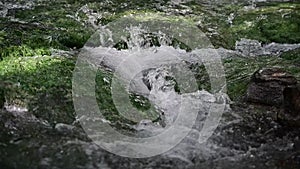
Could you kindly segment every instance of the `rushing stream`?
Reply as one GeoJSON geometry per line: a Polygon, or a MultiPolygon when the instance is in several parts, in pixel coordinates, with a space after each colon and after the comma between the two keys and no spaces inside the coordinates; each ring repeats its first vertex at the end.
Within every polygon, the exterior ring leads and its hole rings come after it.
{"type": "MultiPolygon", "coordinates": [[[[222,63],[222,59],[238,56],[243,57],[255,57],[263,55],[278,55],[286,51],[299,48],[300,44],[282,44],[278,43],[262,44],[255,40],[243,39],[236,42],[235,49],[214,48],[205,34],[191,26],[180,21],[160,20],[158,26],[155,19],[146,14],[137,17],[137,21],[129,17],[104,26],[91,25],[98,29],[79,52],[73,79],[73,100],[77,119],[72,124],[58,123],[53,126],[48,121],[37,117],[26,108],[22,108],[6,105],[6,110],[0,110],[0,169],[21,168],[29,168],[58,169],[62,168],[83,169],[107,169],[122,168],[151,169],[157,168],[238,169],[250,168],[267,169],[300,169],[300,130],[280,123],[276,119],[276,108],[260,105],[252,105],[241,102],[232,102],[227,94],[225,72],[222,63]],[[111,96],[120,115],[136,123],[126,124],[130,131],[116,131],[111,125],[112,121],[107,120],[97,105],[95,90],[95,77],[98,70],[113,74],[111,81],[104,78],[100,79],[110,85],[111,96]],[[199,89],[197,82],[190,68],[196,65],[205,67],[209,77],[211,90],[199,89]],[[157,116],[144,115],[142,111],[130,105],[129,94],[136,94],[136,101],[145,98],[151,105],[148,111],[157,116]],[[173,44],[174,39],[184,42],[188,47],[173,44]]],[[[182,15],[188,15],[190,10],[188,6],[183,5],[175,10],[174,6],[186,3],[179,0],[162,5],[157,2],[156,8],[166,13],[178,13],[182,15]]],[[[3,7],[0,12],[1,17],[6,17],[9,9],[29,9],[34,7],[35,1],[13,5],[6,1],[0,3],[3,7]]],[[[270,2],[266,0],[259,0],[247,2],[237,0],[233,3],[244,3],[247,8],[254,7],[256,2],[270,2]]],[[[211,6],[230,1],[208,1],[204,0],[197,2],[206,6],[211,6]]],[[[78,21],[80,11],[90,12],[87,6],[82,6],[73,17],[78,21]]],[[[61,54],[72,55],[76,53],[62,51],[61,54]]],[[[93,14],[87,21],[94,20],[93,16],[100,17],[93,14]]],[[[108,5],[113,2],[105,1],[108,5]]]]}

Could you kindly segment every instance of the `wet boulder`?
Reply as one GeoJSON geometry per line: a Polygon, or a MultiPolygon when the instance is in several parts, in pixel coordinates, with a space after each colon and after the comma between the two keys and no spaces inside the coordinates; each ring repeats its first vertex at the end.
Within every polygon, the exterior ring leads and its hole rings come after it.
{"type": "Polygon", "coordinates": [[[297,79],[289,73],[280,68],[272,67],[274,68],[267,68],[261,69],[255,72],[252,76],[251,81],[248,87],[246,95],[246,99],[248,102],[252,102],[256,103],[269,105],[279,107],[283,104],[283,92],[286,87],[292,87],[296,86],[297,82],[297,79]]]}
{"type": "Polygon", "coordinates": [[[294,86],[292,87],[288,87],[284,89],[283,94],[283,108],[281,112],[279,113],[278,117],[279,119],[289,123],[289,124],[297,126],[300,126],[300,86],[294,86]]]}

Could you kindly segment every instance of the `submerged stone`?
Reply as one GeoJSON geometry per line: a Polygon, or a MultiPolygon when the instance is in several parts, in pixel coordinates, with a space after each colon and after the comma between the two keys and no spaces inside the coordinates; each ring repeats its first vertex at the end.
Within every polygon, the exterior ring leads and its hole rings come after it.
{"type": "Polygon", "coordinates": [[[287,72],[280,68],[265,68],[257,71],[253,74],[252,78],[247,90],[246,96],[246,100],[250,102],[252,102],[269,105],[280,107],[282,105],[283,101],[283,90],[287,87],[291,86],[295,86],[297,83],[297,79],[293,76],[287,72]]]}

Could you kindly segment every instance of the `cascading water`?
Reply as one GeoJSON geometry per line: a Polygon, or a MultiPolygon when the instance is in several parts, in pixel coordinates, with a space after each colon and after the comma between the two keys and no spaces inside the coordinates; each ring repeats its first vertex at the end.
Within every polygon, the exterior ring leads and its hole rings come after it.
{"type": "MultiPolygon", "coordinates": [[[[138,124],[132,127],[137,131],[137,135],[145,138],[159,135],[170,130],[175,129],[179,132],[181,130],[188,135],[187,143],[189,148],[193,147],[192,142],[200,144],[209,138],[218,124],[225,105],[228,103],[228,97],[221,90],[214,95],[204,90],[199,90],[193,74],[188,67],[194,64],[202,65],[204,61],[209,61],[207,65],[213,64],[213,54],[219,55],[212,49],[193,50],[188,52],[182,49],[170,46],[172,41],[170,37],[160,31],[151,34],[157,35],[158,42],[156,46],[153,43],[153,36],[147,36],[149,33],[140,26],[131,26],[126,29],[129,33],[129,37],[121,37],[122,40],[126,42],[128,49],[124,50],[120,50],[110,47],[114,44],[112,31],[105,29],[96,35],[102,45],[98,47],[88,47],[93,43],[88,43],[82,54],[83,60],[96,67],[100,67],[114,71],[114,76],[111,89],[114,102],[121,115],[128,116],[128,111],[132,111],[130,120],[135,120],[138,124]],[[123,83],[129,96],[129,92],[141,95],[147,98],[160,115],[160,121],[155,123],[151,122],[152,119],[137,118],[138,111],[131,109],[126,109],[128,102],[124,101],[124,97],[120,97],[120,92],[118,86],[118,82],[123,83]],[[194,136],[195,135],[199,136],[194,138],[188,134],[191,129],[194,136]],[[176,84],[180,91],[176,91],[176,84]],[[126,113],[122,114],[125,108],[126,113]]],[[[109,147],[113,152],[120,151],[119,145],[128,146],[128,139],[119,141],[116,145],[114,140],[108,140],[104,147],[109,147]]],[[[180,139],[174,134],[163,137],[171,136],[179,142],[167,141],[160,145],[156,143],[155,146],[168,150],[170,146],[176,146],[184,137],[180,139]]],[[[186,156],[189,156],[186,146],[180,146],[179,150],[186,155],[175,155],[171,153],[168,155],[189,161],[186,156]]],[[[153,144],[148,145],[143,142],[142,147],[151,149],[153,144]]],[[[166,140],[171,138],[160,138],[166,140]]],[[[228,105],[225,110],[229,110],[228,105]]],[[[105,138],[105,135],[100,136],[105,138]]],[[[94,41],[96,39],[90,38],[94,41]]],[[[194,148],[197,149],[196,144],[194,148]]]]}
{"type": "MultiPolygon", "coordinates": [[[[268,133],[274,131],[262,131],[267,133],[266,136],[259,134],[252,136],[248,136],[245,131],[249,124],[243,124],[245,120],[254,118],[244,114],[238,109],[231,110],[228,103],[230,102],[224,94],[220,96],[195,88],[177,91],[175,89],[178,82],[174,70],[184,70],[184,67],[177,66],[183,64],[202,64],[210,58],[214,58],[213,54],[218,54],[216,49],[208,48],[199,49],[188,52],[184,50],[170,46],[171,39],[163,33],[153,33],[162,37],[158,46],[153,46],[152,38],[145,36],[148,30],[138,26],[136,27],[128,27],[129,37],[120,38],[127,43],[128,50],[118,50],[112,47],[114,34],[110,30],[106,29],[99,35],[101,47],[95,47],[88,42],[84,53],[85,59],[89,64],[115,72],[115,82],[120,81],[125,84],[126,92],[132,92],[146,97],[154,106],[156,111],[160,113],[161,120],[158,122],[152,122],[153,119],[146,119],[138,118],[138,125],[131,126],[138,132],[134,135],[143,138],[156,136],[174,126],[185,131],[189,130],[189,134],[179,143],[172,149],[167,152],[156,157],[149,158],[147,161],[151,161],[151,166],[163,165],[165,162],[172,166],[178,166],[178,168],[187,168],[195,166],[204,167],[212,167],[221,166],[224,168],[243,168],[251,166],[269,166],[264,162],[269,161],[263,154],[271,154],[274,151],[265,151],[265,149],[275,148],[275,152],[285,140],[297,140],[294,134],[288,138],[281,139],[274,145],[268,145],[252,140],[252,137],[258,138],[261,137],[275,137],[268,133]],[[208,118],[216,118],[218,122],[220,118],[215,113],[215,117],[208,116],[210,110],[215,106],[220,104],[225,106],[225,112],[220,123],[207,125],[204,121],[208,118]],[[184,123],[175,123],[180,111],[192,112],[197,109],[195,123],[189,126],[185,126],[184,123]],[[202,138],[209,138],[201,130],[213,131],[218,128],[211,137],[205,143],[202,138]],[[247,158],[253,158],[265,161],[255,165],[247,158]],[[230,165],[239,162],[243,163],[239,165],[230,165]],[[241,136],[234,136],[235,132],[241,136]]],[[[115,137],[112,137],[105,146],[114,152],[118,152],[129,153],[123,149],[128,145],[128,139],[114,142],[115,137]]],[[[157,144],[146,144],[139,149],[153,148],[155,145],[157,149],[163,149],[173,143],[157,144]]],[[[115,94],[116,104],[127,103],[117,99],[115,94]]],[[[188,84],[193,84],[191,78],[188,84]]],[[[275,165],[271,161],[270,166],[275,165]]],[[[186,118],[182,121],[190,119],[186,118]]],[[[129,163],[134,163],[133,160],[129,163]]]]}

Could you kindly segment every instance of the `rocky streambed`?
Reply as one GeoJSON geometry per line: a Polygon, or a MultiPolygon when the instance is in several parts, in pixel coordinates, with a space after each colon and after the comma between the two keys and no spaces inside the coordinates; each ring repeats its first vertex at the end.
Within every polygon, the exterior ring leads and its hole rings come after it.
{"type": "Polygon", "coordinates": [[[192,131],[189,136],[172,150],[164,154],[155,157],[140,159],[136,159],[121,157],[107,152],[91,141],[81,127],[74,125],[69,125],[60,123],[56,124],[54,128],[37,118],[29,112],[15,112],[1,111],[1,167],[4,168],[196,168],[298,168],[299,164],[299,130],[279,124],[273,120],[275,111],[269,107],[240,104],[232,106],[231,111],[224,114],[221,122],[211,138],[207,142],[200,144],[197,141],[198,138],[197,131],[192,131]]]}

